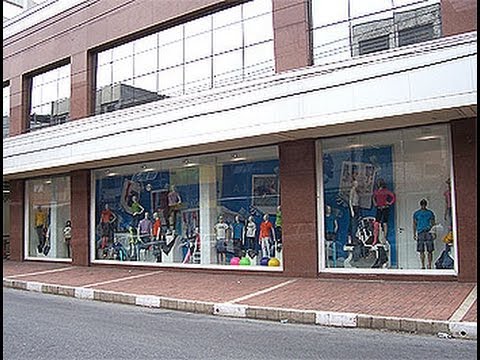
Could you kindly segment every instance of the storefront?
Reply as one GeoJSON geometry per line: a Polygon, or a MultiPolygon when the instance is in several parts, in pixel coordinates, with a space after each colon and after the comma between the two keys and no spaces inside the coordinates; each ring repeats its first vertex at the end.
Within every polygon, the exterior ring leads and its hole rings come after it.
{"type": "Polygon", "coordinates": [[[425,126],[331,138],[317,141],[318,157],[321,161],[319,176],[320,193],[319,208],[320,267],[327,271],[370,272],[386,271],[408,273],[422,271],[451,274],[456,271],[455,220],[455,206],[451,190],[453,184],[450,130],[448,125],[425,126]],[[426,200],[426,208],[417,213],[421,200],[426,200]],[[447,258],[442,254],[445,250],[449,253],[447,258]]]}

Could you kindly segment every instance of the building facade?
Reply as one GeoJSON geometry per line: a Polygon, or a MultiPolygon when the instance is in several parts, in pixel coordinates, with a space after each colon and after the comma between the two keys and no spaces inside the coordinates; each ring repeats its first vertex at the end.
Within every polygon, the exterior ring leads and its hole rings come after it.
{"type": "Polygon", "coordinates": [[[4,138],[3,146],[4,214],[9,230],[11,259],[22,261],[51,261],[85,265],[149,266],[194,271],[244,271],[272,276],[389,278],[413,280],[476,281],[477,216],[476,197],[476,58],[477,54],[476,1],[466,0],[339,0],[262,0],[240,1],[196,0],[174,2],[89,0],[49,3],[4,22],[3,64],[4,138]]]}

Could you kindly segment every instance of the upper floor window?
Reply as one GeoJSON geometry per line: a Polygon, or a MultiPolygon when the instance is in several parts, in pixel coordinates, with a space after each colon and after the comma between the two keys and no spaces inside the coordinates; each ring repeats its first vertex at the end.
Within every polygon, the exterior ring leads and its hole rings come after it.
{"type": "Polygon", "coordinates": [[[95,114],[107,112],[140,104],[191,93],[274,73],[273,29],[271,0],[253,0],[185,23],[98,53],[96,73],[96,93],[95,114]]]}
{"type": "Polygon", "coordinates": [[[9,136],[10,116],[10,86],[8,85],[4,85],[3,88],[3,138],[5,138],[9,136]]]}
{"type": "Polygon", "coordinates": [[[374,0],[370,1],[354,0],[342,0],[336,1],[334,7],[329,0],[312,0],[312,31],[314,64],[320,64],[349,58],[356,56],[390,49],[396,47],[432,40],[441,36],[441,23],[440,0],[374,0]]]}
{"type": "Polygon", "coordinates": [[[70,106],[70,63],[32,77],[31,82],[30,129],[33,130],[66,122],[69,118],[70,106]]]}

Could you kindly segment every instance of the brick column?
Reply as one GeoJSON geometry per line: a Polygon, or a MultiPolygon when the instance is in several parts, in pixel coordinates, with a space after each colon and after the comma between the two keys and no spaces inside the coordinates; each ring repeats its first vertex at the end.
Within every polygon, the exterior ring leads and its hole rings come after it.
{"type": "Polygon", "coordinates": [[[276,72],[305,67],[311,64],[311,53],[309,24],[308,13],[308,0],[273,0],[273,19],[275,59],[276,72]]]}
{"type": "Polygon", "coordinates": [[[280,177],[281,203],[283,223],[283,258],[284,274],[288,276],[309,277],[316,277],[318,272],[318,255],[316,205],[316,180],[315,157],[315,140],[300,140],[280,144],[280,177]]]}
{"type": "Polygon", "coordinates": [[[92,114],[92,102],[93,98],[91,88],[92,90],[93,78],[93,63],[91,60],[92,58],[86,51],[71,55],[71,87],[70,110],[70,116],[71,120],[83,118],[92,114]]]}
{"type": "Polygon", "coordinates": [[[477,0],[442,0],[441,3],[442,31],[442,36],[449,36],[477,30],[477,0]]]}
{"type": "Polygon", "coordinates": [[[87,266],[89,265],[89,246],[90,224],[89,218],[90,196],[90,172],[87,170],[79,170],[70,173],[71,179],[71,203],[72,225],[72,240],[71,244],[72,248],[72,264],[87,266]]]}
{"type": "Polygon", "coordinates": [[[21,77],[23,76],[18,76],[13,78],[9,80],[10,88],[10,118],[9,135],[10,137],[24,133],[26,128],[28,112],[28,98],[29,94],[28,87],[28,82],[21,77]]]}
{"type": "Polygon", "coordinates": [[[25,182],[22,180],[9,180],[10,188],[10,260],[23,261],[24,257],[24,230],[25,226],[24,221],[24,204],[25,182]]]}
{"type": "Polygon", "coordinates": [[[458,256],[458,280],[461,282],[477,282],[477,189],[477,168],[476,170],[477,158],[476,119],[464,119],[452,122],[452,136],[455,196],[456,220],[456,228],[458,256]]]}

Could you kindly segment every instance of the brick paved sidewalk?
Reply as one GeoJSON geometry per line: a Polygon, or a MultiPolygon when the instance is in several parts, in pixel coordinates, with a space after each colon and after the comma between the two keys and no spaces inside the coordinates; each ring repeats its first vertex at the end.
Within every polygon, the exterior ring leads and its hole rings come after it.
{"type": "Polygon", "coordinates": [[[120,302],[218,315],[341,326],[373,328],[428,333],[446,332],[450,335],[476,339],[477,308],[476,283],[343,280],[332,280],[274,277],[228,273],[216,274],[163,270],[159,268],[146,269],[103,266],[82,267],[53,263],[4,261],[3,268],[4,286],[97,300],[120,302]]]}

